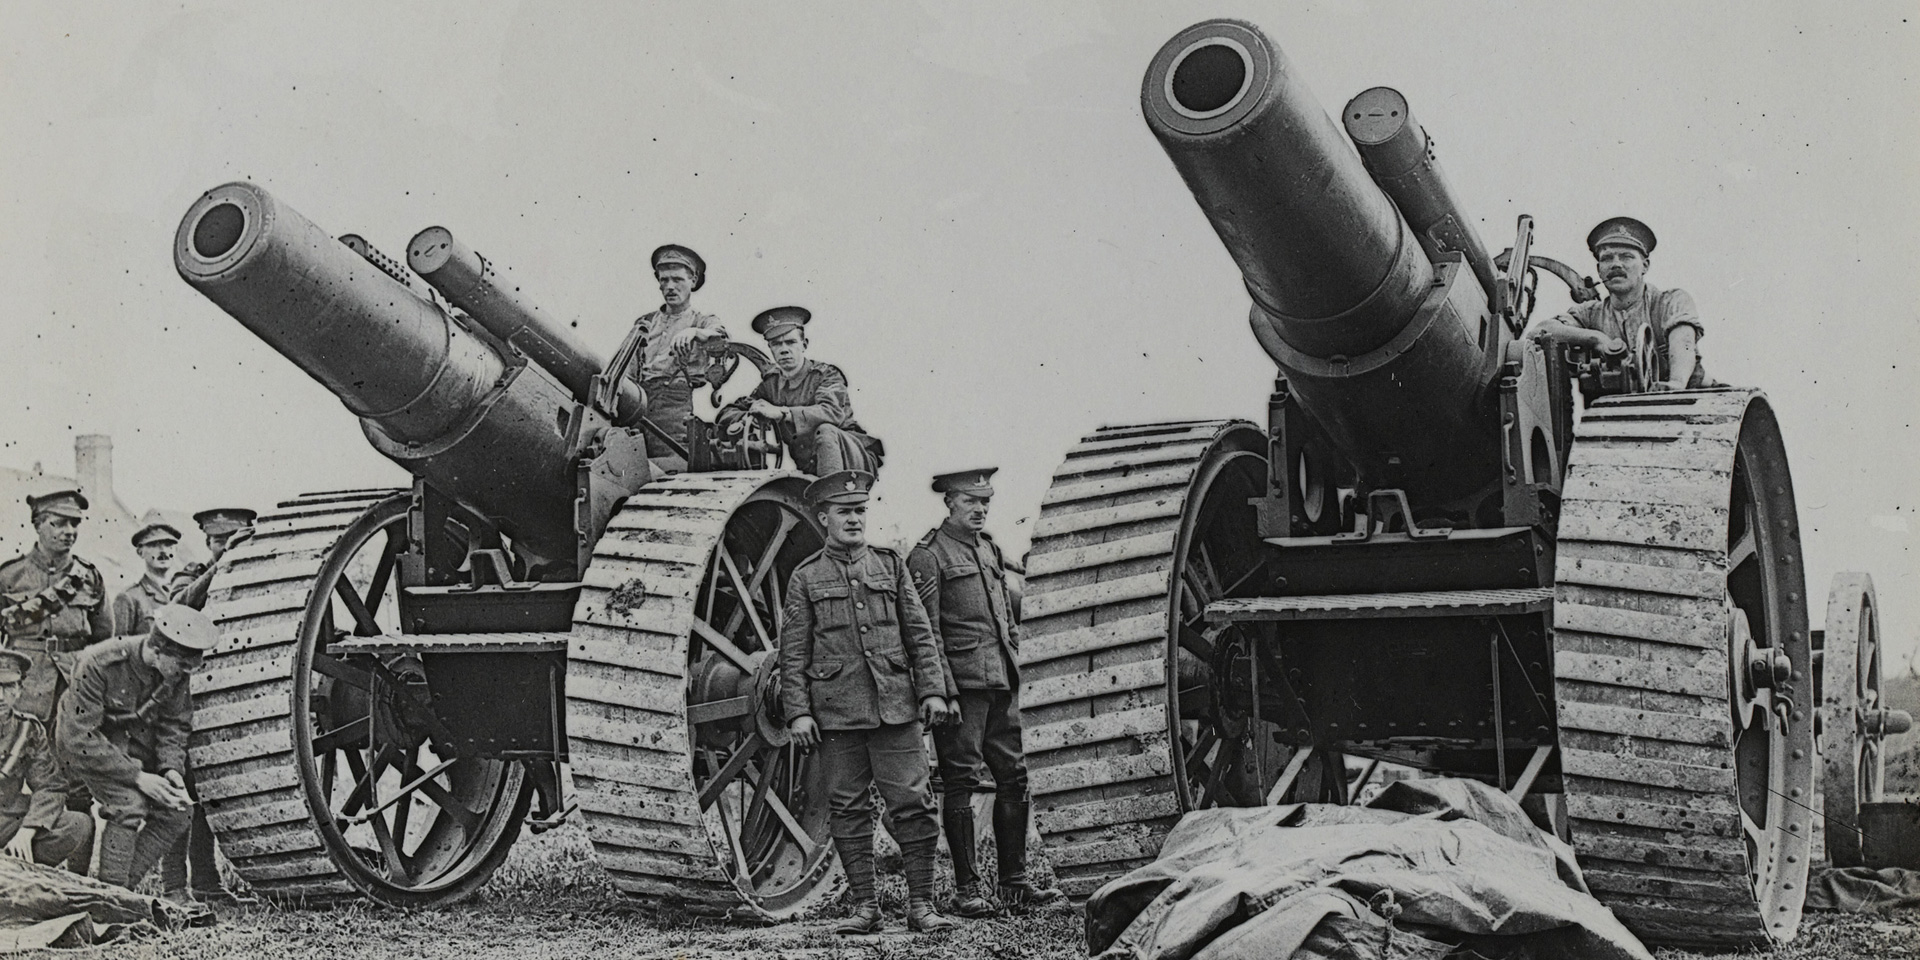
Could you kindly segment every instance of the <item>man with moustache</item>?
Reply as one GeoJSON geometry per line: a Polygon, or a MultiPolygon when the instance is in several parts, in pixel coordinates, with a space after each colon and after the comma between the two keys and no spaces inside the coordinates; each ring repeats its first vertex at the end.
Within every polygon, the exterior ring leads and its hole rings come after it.
{"type": "Polygon", "coordinates": [[[826,547],[797,565],[790,578],[778,646],[781,708],[795,745],[808,751],[818,746],[829,800],[831,833],[846,874],[853,915],[836,927],[836,934],[853,935],[879,933],[883,923],[875,886],[872,792],[876,785],[886,804],[888,830],[901,848],[909,895],[907,927],[915,932],[941,932],[957,925],[934,910],[933,894],[939,824],[934,811],[922,727],[948,720],[950,687],[927,616],[921,606],[904,559],[896,552],[866,543],[864,523],[873,475],[843,470],[814,481],[805,496],[827,533],[826,547]]]}
{"type": "Polygon", "coordinates": [[[1660,289],[1645,281],[1656,239],[1648,225],[1629,217],[1616,217],[1600,222],[1586,237],[1608,296],[1599,300],[1573,304],[1566,314],[1543,321],[1527,333],[1528,340],[1585,345],[1597,352],[1636,351],[1632,367],[1650,361],[1646,368],[1653,371],[1648,390],[1676,390],[1715,385],[1698,360],[1697,341],[1705,332],[1692,297],[1681,289],[1660,289]],[[1644,343],[1652,354],[1646,358],[1637,354],[1644,343]]]}
{"type": "MultiPolygon", "coordinates": [[[[685,447],[687,440],[687,420],[693,416],[691,373],[706,366],[699,347],[709,341],[727,339],[726,331],[715,316],[692,309],[690,296],[704,286],[707,270],[705,262],[692,248],[668,243],[655,250],[650,259],[662,298],[661,307],[638,318],[615,354],[609,370],[622,371],[646,392],[648,420],[685,447]]],[[[654,459],[679,460],[677,456],[663,451],[654,459]]]]}
{"type": "Polygon", "coordinates": [[[113,608],[116,632],[121,635],[145,634],[150,628],[152,611],[170,600],[170,580],[175,554],[181,535],[177,529],[162,521],[145,525],[131,537],[131,541],[145,568],[142,579],[115,597],[113,608]]]}
{"type": "Polygon", "coordinates": [[[53,723],[58,701],[78,652],[114,635],[113,615],[100,571],[72,551],[90,503],[79,490],[64,490],[26,498],[37,540],[30,552],[0,566],[0,632],[5,634],[7,648],[26,654],[32,663],[17,708],[49,723],[53,723]]]}
{"type": "Polygon", "coordinates": [[[748,416],[771,425],[798,469],[816,477],[848,470],[876,474],[884,459],[884,447],[878,439],[865,433],[854,418],[846,376],[837,366],[808,359],[806,327],[812,318],[809,310],[796,306],[782,306],[763,311],[752,320],[752,328],[765,339],[775,368],[748,395],[730,404],[716,415],[716,423],[725,434],[742,434],[748,416]]]}
{"type": "Polygon", "coordinates": [[[995,913],[976,872],[977,841],[971,799],[987,785],[983,774],[991,773],[999,902],[1011,909],[1055,903],[1065,896],[1058,889],[1036,886],[1027,878],[1027,832],[1030,804],[1019,704],[1019,625],[1006,575],[1013,566],[984,528],[994,491],[989,481],[998,468],[988,467],[935,476],[931,488],[942,495],[950,515],[917,543],[908,560],[921,601],[934,625],[949,674],[958,691],[960,721],[933,729],[943,795],[941,816],[952,859],[955,887],[954,915],[979,918],[995,913]]]}
{"type": "Polygon", "coordinates": [[[187,677],[201,666],[203,655],[218,642],[217,628],[205,614],[181,604],[167,604],[152,613],[153,626],[146,635],[118,637],[88,649],[77,659],[56,727],[56,747],[73,775],[85,783],[100,803],[106,824],[99,839],[99,880],[132,889],[187,829],[191,801],[186,787],[187,741],[192,722],[192,704],[187,677]]]}

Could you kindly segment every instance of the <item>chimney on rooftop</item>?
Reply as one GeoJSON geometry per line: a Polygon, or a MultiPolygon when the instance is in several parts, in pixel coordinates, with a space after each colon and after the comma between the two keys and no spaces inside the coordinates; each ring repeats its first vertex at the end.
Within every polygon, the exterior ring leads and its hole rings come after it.
{"type": "Polygon", "coordinates": [[[75,440],[76,471],[75,476],[82,492],[92,501],[104,506],[113,502],[114,494],[112,464],[112,448],[110,436],[102,434],[78,435],[75,440]]]}

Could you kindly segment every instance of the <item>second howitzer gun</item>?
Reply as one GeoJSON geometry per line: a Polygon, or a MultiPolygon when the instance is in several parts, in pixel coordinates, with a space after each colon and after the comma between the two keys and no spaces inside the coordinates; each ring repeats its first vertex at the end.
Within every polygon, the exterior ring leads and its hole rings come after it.
{"type": "MultiPolygon", "coordinates": [[[[801,496],[808,477],[761,467],[759,435],[722,445],[696,420],[687,446],[647,419],[644,393],[535,302],[515,279],[439,226],[409,241],[404,265],[353,234],[336,239],[254,184],[232,183],[205,193],[186,213],[174,240],[180,276],[331,392],[358,418],[369,443],[413,477],[409,488],[305,494],[264,515],[213,577],[208,608],[225,638],[194,683],[197,723],[190,750],[211,822],[240,873],[267,895],[304,901],[360,893],[399,907],[437,904],[475,892],[501,863],[524,822],[537,831],[578,815],[617,886],[639,899],[700,914],[789,917],[830,893],[837,868],[827,836],[826,793],[811,758],[791,748],[774,713],[773,656],[789,573],[823,542],[801,496]],[[667,456],[688,463],[687,471],[663,476],[654,465],[667,456]]],[[[765,366],[758,350],[719,341],[687,375],[718,388],[741,358],[765,366]]]]}
{"type": "MultiPolygon", "coordinates": [[[[1263,425],[1234,420],[1107,426],[1068,453],[1043,504],[1028,565],[1025,719],[1038,809],[1064,886],[1081,893],[1150,858],[1176,816],[1194,808],[1290,801],[1352,802],[1384,764],[1479,779],[1507,792],[1580,851],[1588,885],[1649,941],[1723,945],[1780,941],[1795,935],[1814,847],[1816,767],[1828,757],[1826,816],[1845,826],[1877,784],[1877,736],[1908,722],[1846,676],[1821,684],[1820,631],[1810,631],[1791,478],[1773,409],[1757,389],[1644,393],[1650,378],[1626,359],[1531,345],[1522,338],[1542,270],[1589,300],[1592,286],[1560,262],[1531,254],[1532,221],[1520,217],[1512,249],[1490,258],[1442,172],[1435,146],[1397,90],[1370,88],[1330,119],[1279,47],[1249,23],[1218,19],[1183,30],[1154,56],[1140,92],[1146,122],[1239,268],[1252,301],[1251,332],[1279,370],[1263,425]],[[1816,752],[1815,717],[1825,710],[1827,737],[1816,752]],[[1589,399],[1576,423],[1575,381],[1589,399]]],[[[1850,575],[1835,584],[1823,656],[1878,673],[1870,581],[1850,575]]]]}

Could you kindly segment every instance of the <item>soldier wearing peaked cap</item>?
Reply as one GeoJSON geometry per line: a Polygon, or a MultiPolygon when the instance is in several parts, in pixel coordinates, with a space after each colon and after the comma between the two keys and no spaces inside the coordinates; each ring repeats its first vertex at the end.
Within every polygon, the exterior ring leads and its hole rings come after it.
{"type": "Polygon", "coordinates": [[[91,857],[93,821],[85,813],[65,809],[66,780],[55,757],[53,745],[44,725],[34,716],[15,710],[31,663],[26,655],[11,651],[0,651],[0,845],[5,855],[50,866],[66,862],[74,872],[85,873],[91,857]]]}
{"type": "Polygon", "coordinates": [[[1652,380],[1647,389],[1676,390],[1715,385],[1698,360],[1697,341],[1705,332],[1693,299],[1683,289],[1660,289],[1644,280],[1657,239],[1649,226],[1630,217],[1612,217],[1592,228],[1586,239],[1608,295],[1600,300],[1574,304],[1565,314],[1538,323],[1527,333],[1528,339],[1585,345],[1597,352],[1633,351],[1633,366],[1650,371],[1652,380]]]}
{"type": "Polygon", "coordinates": [[[169,584],[169,595],[172,602],[184,604],[197,610],[205,608],[212,579],[228,549],[251,534],[258,513],[246,508],[227,507],[210,509],[194,514],[193,519],[200,528],[210,555],[208,563],[189,563],[174,574],[169,584]]]}
{"type": "Polygon", "coordinates": [[[7,647],[26,654],[32,662],[17,708],[51,723],[61,689],[77,652],[114,634],[113,616],[103,579],[98,569],[72,551],[90,503],[78,490],[65,490],[26,498],[36,536],[35,546],[26,554],[0,566],[0,633],[4,633],[7,647]]]}
{"type": "Polygon", "coordinates": [[[985,529],[997,468],[987,467],[935,476],[931,488],[943,496],[949,516],[919,541],[908,558],[920,598],[932,621],[961,705],[959,722],[933,730],[943,794],[942,819],[952,857],[956,892],[953,913],[970,918],[994,913],[976,871],[977,842],[971,796],[986,789],[990,773],[994,795],[993,818],[1000,902],[1009,907],[1042,905],[1063,899],[1060,890],[1035,886],[1026,875],[1030,799],[1020,720],[1018,655],[1020,632],[1009,571],[1017,571],[985,529]]]}
{"type": "Polygon", "coordinates": [[[949,929],[955,924],[932,906],[938,825],[930,792],[922,725],[943,723],[949,713],[949,685],[926,614],[912,586],[906,563],[896,552],[866,544],[864,522],[872,474],[843,470],[820,478],[808,487],[806,496],[828,535],[827,546],[795,567],[790,579],[779,638],[780,700],[794,743],[806,750],[819,746],[829,797],[831,834],[847,875],[854,915],[835,932],[860,935],[879,931],[882,923],[875,887],[871,788],[877,786],[887,805],[888,829],[902,850],[909,893],[908,928],[922,932],[949,929]]]}
{"type": "MultiPolygon", "coordinates": [[[[690,296],[704,286],[707,269],[705,262],[693,249],[673,243],[658,247],[649,258],[663,299],[660,308],[638,318],[615,353],[609,371],[620,371],[642,387],[647,397],[647,418],[685,447],[688,433],[687,422],[693,415],[692,393],[695,387],[693,374],[703,374],[706,366],[699,348],[704,342],[728,337],[717,317],[692,309],[690,296]]],[[[669,469],[685,469],[684,460],[664,449],[653,457],[669,469]]]]}
{"type": "Polygon", "coordinates": [[[100,837],[99,879],[132,889],[187,829],[191,802],[186,786],[188,735],[191,729],[192,707],[188,678],[219,638],[214,624],[204,613],[180,604],[168,604],[154,611],[152,628],[146,635],[118,637],[89,649],[78,659],[56,728],[56,743],[71,772],[85,782],[101,805],[106,825],[100,837]]]}
{"type": "Polygon", "coordinates": [[[116,632],[121,635],[143,634],[151,628],[151,611],[170,600],[170,577],[181,533],[169,524],[157,522],[145,525],[131,537],[131,541],[145,568],[142,579],[115,597],[113,609],[116,632]]]}
{"type": "Polygon", "coordinates": [[[880,440],[865,433],[853,416],[847,377],[837,366],[808,359],[806,327],[812,316],[804,307],[786,306],[765,310],[753,319],[752,328],[766,340],[775,367],[749,395],[729,405],[716,416],[716,423],[729,432],[739,434],[748,415],[770,424],[800,470],[818,476],[849,470],[876,473],[884,459],[884,447],[880,440]]]}

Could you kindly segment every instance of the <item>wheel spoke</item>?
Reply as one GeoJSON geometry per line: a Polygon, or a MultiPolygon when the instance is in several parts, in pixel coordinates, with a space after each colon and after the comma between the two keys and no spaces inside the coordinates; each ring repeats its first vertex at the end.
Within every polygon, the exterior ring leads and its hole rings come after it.
{"type": "Polygon", "coordinates": [[[791,514],[783,511],[780,514],[780,525],[761,552],[752,568],[749,589],[756,588],[768,580],[768,575],[774,568],[778,554],[785,544],[791,532],[798,523],[798,518],[791,514]]]}
{"type": "Polygon", "coordinates": [[[742,576],[731,554],[723,546],[718,548],[724,568],[738,595],[740,606],[759,641],[761,650],[771,650],[773,645],[772,640],[754,605],[754,594],[742,576]]]}
{"type": "Polygon", "coordinates": [[[378,625],[372,613],[360,595],[356,593],[351,583],[343,576],[334,583],[334,592],[345,604],[355,622],[354,635],[363,637],[379,635],[383,632],[378,625]]]}
{"type": "Polygon", "coordinates": [[[1746,512],[1745,526],[1737,540],[1729,546],[1727,568],[1729,574],[1754,558],[1756,554],[1758,533],[1755,524],[1756,519],[1750,507],[1746,512]]]}
{"type": "Polygon", "coordinates": [[[412,881],[410,869],[400,851],[391,832],[384,821],[376,816],[371,819],[370,825],[378,843],[390,877],[406,882],[412,881]]]}
{"type": "Polygon", "coordinates": [[[313,672],[363,691],[371,691],[372,685],[370,671],[353,664],[345,659],[332,657],[316,651],[312,658],[311,668],[313,672]]]}
{"type": "Polygon", "coordinates": [[[700,794],[699,805],[703,809],[711,806],[727,785],[737,778],[753,760],[758,750],[766,744],[757,732],[748,736],[721,768],[712,775],[700,794]]]}
{"type": "Polygon", "coordinates": [[[370,718],[361,717],[326,732],[314,738],[312,748],[316,756],[325,755],[330,760],[334,751],[358,747],[366,738],[370,729],[370,718]]]}
{"type": "Polygon", "coordinates": [[[365,595],[370,617],[376,617],[382,604],[391,575],[396,566],[397,558],[401,552],[401,542],[390,528],[387,538],[387,542],[377,563],[365,595]]]}
{"type": "Polygon", "coordinates": [[[375,750],[371,763],[365,762],[357,750],[345,752],[350,772],[357,777],[357,783],[335,815],[352,818],[360,810],[378,800],[376,781],[389,764],[392,751],[392,746],[383,744],[375,750]]]}
{"type": "Polygon", "coordinates": [[[1208,779],[1204,790],[1197,805],[1202,808],[1215,804],[1215,796],[1229,767],[1238,763],[1243,749],[1240,740],[1224,740],[1216,758],[1209,769],[1208,779]]]}
{"type": "Polygon", "coordinates": [[[709,623],[697,616],[691,619],[692,629],[702,640],[744,672],[752,674],[755,668],[752,659],[737,647],[731,640],[714,629],[709,623]]]}
{"type": "Polygon", "coordinates": [[[455,820],[467,834],[471,835],[479,823],[481,812],[470,808],[445,787],[433,779],[428,779],[420,783],[419,790],[435,803],[441,811],[455,820]]]}
{"type": "Polygon", "coordinates": [[[803,850],[804,855],[810,856],[814,853],[815,844],[813,840],[804,830],[787,806],[776,793],[766,790],[772,778],[751,767],[747,773],[748,777],[756,782],[756,805],[763,803],[803,850]]]}
{"type": "Polygon", "coordinates": [[[689,704],[687,718],[689,723],[695,725],[718,722],[746,716],[751,712],[750,697],[741,696],[732,698],[689,704]]]}

